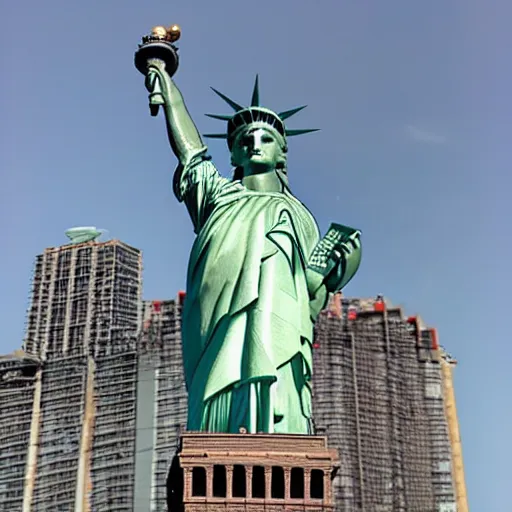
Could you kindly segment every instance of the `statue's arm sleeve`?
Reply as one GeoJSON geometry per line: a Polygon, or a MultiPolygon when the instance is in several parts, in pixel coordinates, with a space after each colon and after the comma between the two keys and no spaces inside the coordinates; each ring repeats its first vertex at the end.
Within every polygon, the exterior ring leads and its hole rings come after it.
{"type": "Polygon", "coordinates": [[[214,207],[216,200],[222,192],[223,189],[230,184],[229,180],[220,176],[205,149],[191,157],[187,165],[179,164],[174,174],[173,187],[174,192],[178,200],[186,205],[188,211],[194,226],[194,230],[196,234],[198,233],[208,218],[214,207]]]}

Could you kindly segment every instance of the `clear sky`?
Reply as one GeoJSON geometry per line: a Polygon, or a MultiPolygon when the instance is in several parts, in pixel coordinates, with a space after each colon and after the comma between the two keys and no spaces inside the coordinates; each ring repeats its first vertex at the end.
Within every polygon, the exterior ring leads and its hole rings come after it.
{"type": "MultiPolygon", "coordinates": [[[[48,1],[20,0],[1,3],[0,186],[0,352],[6,353],[21,346],[34,257],[46,247],[67,243],[63,232],[71,226],[90,225],[108,229],[111,236],[144,250],[144,298],[171,298],[184,287],[187,258],[193,237],[190,220],[171,192],[171,177],[176,163],[167,142],[162,118],[150,118],[143,78],[133,67],[133,54],[141,36],[155,24],[181,24],[181,66],[176,79],[202,132],[224,130],[223,123],[203,117],[203,113],[229,113],[228,107],[208,89],[210,84],[240,102],[249,102],[255,74],[260,73],[261,101],[271,109],[283,110],[307,103],[309,108],[289,121],[289,128],[319,128],[323,131],[290,140],[289,171],[292,189],[316,215],[323,232],[332,220],[363,229],[364,258],[358,275],[346,289],[346,295],[371,296],[381,293],[438,329],[441,343],[459,360],[455,379],[471,511],[504,512],[510,507],[512,417],[511,340],[506,322],[511,318],[510,288],[511,280],[511,192],[512,74],[510,64],[512,4],[506,0],[320,0],[198,1],[126,0],[48,1]]],[[[229,157],[224,141],[212,141],[209,149],[220,169],[229,174],[229,157]]]]}

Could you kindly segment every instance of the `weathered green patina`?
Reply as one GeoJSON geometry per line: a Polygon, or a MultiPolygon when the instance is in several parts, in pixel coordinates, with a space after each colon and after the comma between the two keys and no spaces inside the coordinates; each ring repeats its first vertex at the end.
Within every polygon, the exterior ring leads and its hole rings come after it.
{"type": "Polygon", "coordinates": [[[197,235],[190,257],[187,279],[187,293],[183,311],[182,328],[185,376],[189,397],[188,430],[237,433],[243,428],[250,432],[312,433],[311,403],[312,348],[314,323],[329,295],[351,279],[358,267],[361,255],[359,231],[335,225],[321,241],[315,218],[290,191],[286,163],[287,137],[314,130],[287,130],[283,121],[304,107],[277,114],[260,106],[258,83],[256,79],[250,108],[245,108],[216,91],[236,112],[230,116],[210,116],[228,121],[228,133],[210,136],[227,139],[234,168],[232,180],[221,176],[207,154],[207,149],[186,108],[181,94],[167,70],[164,58],[148,58],[145,73],[152,115],[163,107],[171,146],[179,161],[174,177],[174,192],[179,201],[186,205],[197,235]]]}

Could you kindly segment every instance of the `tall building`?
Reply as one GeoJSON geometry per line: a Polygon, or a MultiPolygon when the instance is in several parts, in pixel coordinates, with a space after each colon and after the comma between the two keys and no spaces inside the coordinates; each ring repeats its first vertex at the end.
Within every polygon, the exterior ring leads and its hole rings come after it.
{"type": "MultiPolygon", "coordinates": [[[[15,477],[24,476],[23,495],[17,487],[0,494],[0,509],[13,498],[13,508],[2,508],[10,511],[133,510],[137,360],[136,343],[140,325],[141,275],[141,252],[115,240],[103,243],[92,241],[47,249],[36,260],[31,301],[23,356],[5,358],[0,364],[0,372],[10,365],[29,375],[2,381],[0,415],[9,410],[12,423],[23,424],[23,431],[18,437],[10,436],[10,425],[1,424],[2,451],[9,458],[16,451],[19,464],[15,477]],[[15,402],[22,393],[26,400],[22,408],[15,402]],[[25,450],[18,444],[22,436],[25,443],[25,450]],[[31,410],[30,423],[26,418],[31,410]]],[[[13,467],[9,466],[7,479],[15,478],[13,467]]]]}
{"type": "MultiPolygon", "coordinates": [[[[450,364],[446,355],[439,347],[435,330],[426,328],[419,317],[405,318],[400,310],[381,298],[376,300],[342,299],[338,295],[318,323],[314,357],[314,414],[317,431],[328,436],[330,443],[340,451],[341,466],[334,483],[337,510],[345,512],[382,511],[454,512],[467,509],[463,476],[459,480],[459,487],[455,488],[454,457],[455,453],[446,412],[448,383],[443,379],[443,367],[450,364]]],[[[452,429],[458,433],[456,415],[452,414],[452,429]]]]}
{"type": "MultiPolygon", "coordinates": [[[[183,293],[175,300],[141,302],[141,252],[119,241],[87,242],[46,249],[36,261],[24,349],[0,359],[0,510],[16,512],[57,511],[102,512],[150,510],[156,512],[165,511],[168,473],[187,419],[187,396],[184,383],[180,333],[183,293]]],[[[435,330],[425,328],[420,318],[403,318],[402,311],[383,300],[342,299],[336,295],[328,310],[323,313],[317,324],[314,352],[314,415],[317,434],[327,436],[328,446],[337,449],[340,463],[334,481],[333,506],[339,512],[467,512],[462,458],[451,375],[454,362],[439,348],[435,330]]],[[[304,499],[314,496],[306,489],[310,476],[303,463],[269,463],[262,454],[261,466],[271,493],[273,472],[296,477],[302,467],[305,487],[304,499]]],[[[254,475],[247,458],[225,460],[226,478],[240,479],[240,466],[245,466],[245,475],[254,475]]],[[[204,442],[190,434],[184,445],[193,472],[195,443],[204,442]]],[[[231,509],[241,506],[235,495],[226,487],[231,509]]],[[[189,509],[202,500],[188,489],[189,509]]],[[[220,460],[204,469],[215,472],[220,460]]],[[[286,477],[284,495],[291,498],[286,477]]]]}

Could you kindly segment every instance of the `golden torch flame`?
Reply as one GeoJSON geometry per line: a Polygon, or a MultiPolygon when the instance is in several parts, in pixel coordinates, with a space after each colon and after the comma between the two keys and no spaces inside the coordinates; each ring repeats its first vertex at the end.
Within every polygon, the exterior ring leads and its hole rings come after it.
{"type": "Polygon", "coordinates": [[[175,42],[180,39],[181,33],[181,29],[179,25],[171,25],[167,30],[167,40],[171,42],[175,42]]]}

